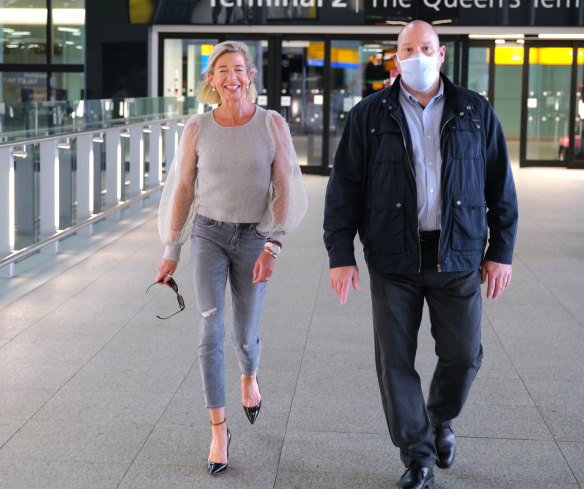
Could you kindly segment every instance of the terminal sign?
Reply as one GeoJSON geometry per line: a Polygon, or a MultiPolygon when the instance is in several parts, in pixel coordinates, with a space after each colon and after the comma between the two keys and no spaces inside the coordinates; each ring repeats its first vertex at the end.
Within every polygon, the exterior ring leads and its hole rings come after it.
{"type": "MultiPolygon", "coordinates": [[[[344,8],[356,6],[361,2],[369,2],[373,8],[380,7],[398,9],[409,9],[415,7],[414,0],[358,0],[354,3],[342,0],[298,0],[209,0],[212,8],[219,6],[230,7],[323,7],[326,2],[333,8],[344,8]]],[[[476,9],[510,8],[514,9],[522,7],[522,0],[421,0],[424,6],[437,11],[444,9],[476,9]]],[[[570,8],[579,9],[584,0],[523,0],[523,3],[535,8],[553,9],[558,8],[570,8]]]]}

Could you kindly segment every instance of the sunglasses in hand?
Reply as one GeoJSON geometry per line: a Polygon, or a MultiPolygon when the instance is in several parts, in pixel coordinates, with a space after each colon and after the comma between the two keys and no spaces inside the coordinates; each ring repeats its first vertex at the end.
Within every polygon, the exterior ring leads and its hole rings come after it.
{"type": "Polygon", "coordinates": [[[177,314],[185,309],[185,305],[183,297],[179,294],[178,290],[178,286],[174,279],[172,277],[164,284],[163,280],[156,282],[152,284],[146,289],[146,294],[150,288],[156,284],[160,284],[165,285],[169,287],[176,293],[179,306],[179,310],[172,314],[168,316],[164,317],[157,315],[156,317],[162,320],[167,319],[177,314]]]}

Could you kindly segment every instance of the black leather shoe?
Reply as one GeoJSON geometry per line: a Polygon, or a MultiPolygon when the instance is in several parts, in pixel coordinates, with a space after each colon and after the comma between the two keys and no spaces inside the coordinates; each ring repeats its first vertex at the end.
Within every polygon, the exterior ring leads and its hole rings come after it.
{"type": "Polygon", "coordinates": [[[456,439],[451,427],[439,427],[437,428],[433,428],[435,445],[437,452],[437,459],[436,464],[439,468],[446,469],[452,465],[455,456],[456,446],[456,439]]]}
{"type": "Polygon", "coordinates": [[[396,489],[428,489],[433,487],[434,483],[433,467],[421,467],[414,461],[407,469],[401,478],[396,484],[396,489]]]}
{"type": "MultiPolygon", "coordinates": [[[[244,411],[249,421],[252,425],[254,424],[260,411],[261,405],[261,398],[259,402],[256,406],[250,407],[243,406],[244,411]]],[[[259,384],[258,386],[258,391],[259,389],[259,384]]],[[[256,377],[256,381],[257,383],[257,379],[256,377]]]]}
{"type": "Polygon", "coordinates": [[[247,407],[243,406],[246,415],[251,424],[253,425],[259,413],[261,406],[261,399],[260,401],[256,406],[252,407],[247,407]]]}
{"type": "MultiPolygon", "coordinates": [[[[210,475],[214,476],[226,470],[228,466],[228,463],[212,462],[207,462],[207,469],[210,475]]],[[[227,429],[228,444],[227,445],[227,457],[229,457],[229,447],[231,440],[231,434],[229,429],[227,429]]],[[[223,424],[227,421],[224,418],[224,421],[216,424],[210,423],[215,426],[223,424]]]]}

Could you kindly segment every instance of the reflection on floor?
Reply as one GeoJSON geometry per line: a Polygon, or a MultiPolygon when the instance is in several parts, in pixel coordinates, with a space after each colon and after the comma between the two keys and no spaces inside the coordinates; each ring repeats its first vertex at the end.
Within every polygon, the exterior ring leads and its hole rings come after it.
{"type": "MultiPolygon", "coordinates": [[[[233,438],[227,472],[212,481],[206,471],[210,434],[197,361],[196,312],[187,245],[176,277],[187,310],[164,322],[155,316],[176,305],[176,298],[162,287],[144,294],[152,281],[163,250],[156,233],[155,211],[146,211],[145,220],[77,262],[51,274],[39,263],[14,280],[14,288],[37,272],[49,280],[0,308],[0,489],[186,488],[318,489],[391,488],[403,471],[397,450],[392,446],[383,416],[375,372],[367,270],[360,253],[361,291],[351,291],[348,304],[341,307],[328,282],[328,262],[321,238],[325,177],[305,176],[311,207],[299,230],[285,240],[268,293],[261,328],[263,350],[260,368],[262,411],[252,427],[241,408],[238,364],[226,340],[227,418],[233,438]]],[[[515,168],[520,204],[520,225],[511,286],[499,301],[484,301],[483,334],[485,358],[463,414],[454,422],[459,446],[454,466],[449,471],[436,470],[435,489],[576,489],[584,487],[584,422],[581,411],[584,404],[584,300],[584,216],[584,171],[515,168]]],[[[419,336],[418,366],[425,392],[436,360],[426,315],[419,336]]]]}

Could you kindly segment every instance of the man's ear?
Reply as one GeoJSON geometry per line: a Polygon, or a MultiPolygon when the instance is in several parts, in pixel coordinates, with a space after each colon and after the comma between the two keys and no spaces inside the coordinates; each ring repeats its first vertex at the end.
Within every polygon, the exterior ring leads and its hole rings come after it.
{"type": "Polygon", "coordinates": [[[441,45],[439,51],[439,55],[441,59],[441,63],[443,63],[445,61],[446,47],[445,45],[441,45]]]}

